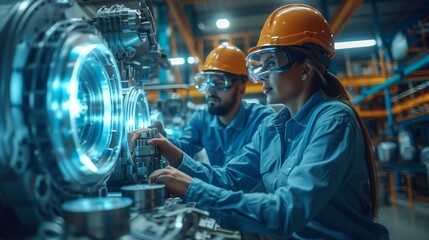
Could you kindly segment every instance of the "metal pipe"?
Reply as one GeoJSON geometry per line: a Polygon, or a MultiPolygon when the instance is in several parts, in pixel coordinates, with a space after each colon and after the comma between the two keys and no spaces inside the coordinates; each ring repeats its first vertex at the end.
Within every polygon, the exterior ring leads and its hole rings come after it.
{"type": "Polygon", "coordinates": [[[170,84],[166,85],[144,85],[144,90],[155,90],[172,89],[188,89],[193,86],[191,86],[187,84],[170,84]]]}
{"type": "Polygon", "coordinates": [[[423,57],[414,63],[406,67],[401,71],[398,72],[388,79],[383,83],[366,90],[363,90],[360,95],[352,99],[352,104],[357,104],[362,101],[369,96],[370,96],[394,84],[399,82],[405,77],[428,64],[429,64],[429,54],[423,57]]]}
{"type": "Polygon", "coordinates": [[[426,82],[415,87],[413,87],[408,90],[396,95],[391,98],[391,101],[394,102],[399,101],[399,100],[408,96],[411,95],[411,97],[414,97],[414,93],[418,92],[428,87],[429,87],[429,81],[426,81],[426,82]]]}
{"type": "Polygon", "coordinates": [[[187,22],[187,18],[182,9],[175,1],[171,0],[167,0],[165,1],[168,7],[168,9],[171,13],[176,22],[180,32],[181,32],[191,56],[198,56],[198,53],[195,46],[196,46],[194,36],[193,36],[191,28],[188,21],[187,22]]]}
{"type": "Polygon", "coordinates": [[[394,137],[394,119],[392,111],[392,106],[390,98],[390,93],[388,88],[385,88],[384,91],[385,103],[387,116],[388,122],[388,133],[389,137],[394,137]]]}
{"type": "Polygon", "coordinates": [[[363,0],[344,0],[342,4],[339,8],[332,20],[331,24],[331,30],[334,36],[334,37],[338,35],[351,17],[353,16],[353,14],[358,8],[361,4],[363,0]]]}

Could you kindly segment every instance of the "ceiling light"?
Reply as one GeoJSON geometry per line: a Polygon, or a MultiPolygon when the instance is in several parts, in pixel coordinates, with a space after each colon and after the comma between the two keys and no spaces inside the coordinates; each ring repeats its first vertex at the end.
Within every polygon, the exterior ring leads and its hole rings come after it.
{"type": "Polygon", "coordinates": [[[225,29],[229,27],[230,25],[229,20],[227,19],[218,19],[216,22],[216,26],[220,29],[225,29]]]}
{"type": "Polygon", "coordinates": [[[198,58],[197,57],[193,57],[191,56],[187,58],[188,65],[189,64],[194,64],[198,62],[198,58]]]}
{"type": "Polygon", "coordinates": [[[177,57],[179,58],[171,58],[167,59],[169,60],[171,65],[183,65],[185,63],[185,59],[181,57],[177,57]]]}
{"type": "Polygon", "coordinates": [[[198,26],[199,30],[204,30],[205,28],[205,24],[201,22],[197,24],[199,25],[198,26]]]}
{"type": "Polygon", "coordinates": [[[335,48],[336,50],[343,49],[357,48],[366,47],[376,46],[376,42],[374,39],[370,39],[368,40],[353,41],[341,42],[336,42],[335,44],[335,48]]]}

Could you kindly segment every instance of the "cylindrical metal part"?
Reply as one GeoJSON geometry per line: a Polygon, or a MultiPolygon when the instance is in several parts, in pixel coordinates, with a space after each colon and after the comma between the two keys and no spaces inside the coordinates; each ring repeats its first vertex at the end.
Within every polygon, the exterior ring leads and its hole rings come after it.
{"type": "MultiPolygon", "coordinates": [[[[427,171],[427,176],[429,176],[429,146],[427,146],[423,148],[420,153],[420,161],[424,164],[426,165],[427,171]]],[[[428,183],[428,187],[429,185],[429,177],[427,177],[428,183]]]]}
{"type": "Polygon", "coordinates": [[[92,239],[117,239],[124,235],[129,234],[130,230],[130,224],[129,220],[130,212],[130,207],[132,204],[132,200],[124,197],[114,198],[107,197],[103,198],[84,198],[65,202],[62,206],[64,213],[64,217],[66,224],[66,235],[75,237],[82,236],[90,237],[92,239]]]}
{"type": "Polygon", "coordinates": [[[429,165],[429,146],[427,146],[423,148],[420,153],[420,161],[424,163],[425,164],[429,165]]]}
{"type": "Polygon", "coordinates": [[[133,205],[133,209],[140,211],[145,211],[154,209],[154,208],[163,206],[165,201],[165,185],[161,184],[139,184],[135,185],[124,186],[121,188],[122,196],[130,198],[134,201],[133,205]]]}
{"type": "Polygon", "coordinates": [[[412,131],[410,130],[403,130],[398,133],[398,135],[399,151],[401,159],[402,160],[409,161],[413,161],[417,156],[417,150],[414,144],[412,131]]]}
{"type": "Polygon", "coordinates": [[[383,162],[381,163],[388,162],[392,162],[397,160],[398,150],[398,146],[396,143],[390,142],[380,142],[377,147],[377,157],[378,161],[383,162]]]}
{"type": "Polygon", "coordinates": [[[150,174],[154,171],[160,168],[160,156],[157,147],[153,145],[149,145],[147,142],[152,139],[158,137],[158,130],[155,128],[148,131],[150,132],[140,134],[142,135],[137,139],[135,143],[134,154],[136,165],[136,171],[139,178],[139,183],[145,182],[150,174]]]}

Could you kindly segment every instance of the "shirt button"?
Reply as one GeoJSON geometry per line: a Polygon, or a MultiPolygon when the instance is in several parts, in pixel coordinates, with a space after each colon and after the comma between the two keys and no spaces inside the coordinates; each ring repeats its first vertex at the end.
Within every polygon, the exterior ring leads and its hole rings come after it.
{"type": "Polygon", "coordinates": [[[287,141],[290,142],[293,140],[290,138],[288,138],[287,141]]]}

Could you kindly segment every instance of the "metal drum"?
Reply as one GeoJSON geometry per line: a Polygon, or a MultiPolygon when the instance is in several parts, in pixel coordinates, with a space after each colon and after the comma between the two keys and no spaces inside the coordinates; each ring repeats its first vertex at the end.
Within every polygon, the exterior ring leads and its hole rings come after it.
{"type": "Polygon", "coordinates": [[[416,158],[417,154],[417,150],[414,144],[412,132],[411,130],[403,130],[398,133],[399,152],[402,160],[408,161],[412,161],[416,158]]]}
{"type": "Polygon", "coordinates": [[[377,160],[383,163],[392,162],[397,160],[398,150],[398,146],[396,143],[392,142],[382,142],[378,144],[377,149],[377,160]]]}
{"type": "Polygon", "coordinates": [[[409,145],[407,146],[402,146],[400,147],[400,151],[401,159],[405,160],[406,161],[414,161],[416,158],[417,154],[417,150],[415,146],[409,145]]]}
{"type": "Polygon", "coordinates": [[[10,231],[12,235],[34,233],[42,223],[56,219],[61,213],[61,202],[86,196],[101,196],[107,192],[105,184],[115,166],[123,134],[121,84],[121,76],[119,66],[105,40],[94,26],[90,25],[91,21],[82,19],[84,13],[71,1],[27,0],[0,1],[0,8],[3,12],[0,22],[0,44],[5,47],[0,48],[0,109],[0,190],[0,212],[14,215],[10,221],[3,221],[0,237],[5,231],[10,231]]]}
{"type": "Polygon", "coordinates": [[[152,209],[163,206],[165,201],[165,185],[161,184],[139,184],[137,185],[124,186],[121,188],[122,196],[130,198],[134,201],[133,206],[133,210],[142,211],[152,210],[152,209]]]}
{"type": "Polygon", "coordinates": [[[423,148],[420,152],[420,158],[421,162],[427,165],[429,165],[429,146],[427,146],[423,148]]]}
{"type": "Polygon", "coordinates": [[[130,224],[129,220],[130,212],[130,207],[132,204],[132,200],[128,198],[106,198],[85,198],[69,201],[63,204],[62,208],[64,212],[64,217],[66,224],[66,235],[75,237],[84,236],[89,237],[92,239],[116,239],[130,233],[130,224]]]}
{"type": "MultiPolygon", "coordinates": [[[[420,158],[421,162],[425,164],[427,169],[427,176],[429,176],[429,146],[427,146],[423,148],[420,152],[420,158]]],[[[429,177],[427,178],[428,182],[428,186],[429,184],[429,177]]]]}

